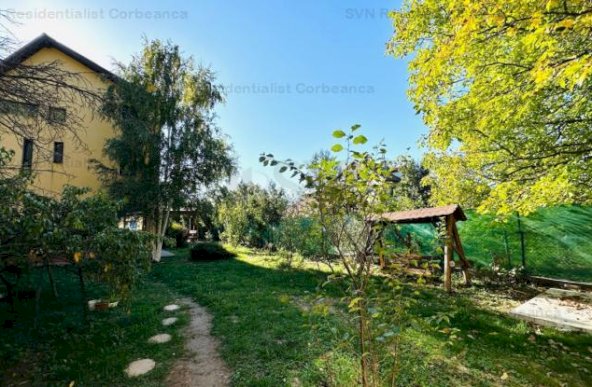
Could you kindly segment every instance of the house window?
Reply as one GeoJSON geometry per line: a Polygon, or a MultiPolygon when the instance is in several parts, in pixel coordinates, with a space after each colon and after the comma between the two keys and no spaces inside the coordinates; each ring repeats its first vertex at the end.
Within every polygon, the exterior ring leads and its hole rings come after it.
{"type": "Polygon", "coordinates": [[[39,108],[38,105],[33,104],[14,101],[6,100],[0,100],[0,113],[31,117],[35,116],[38,112],[39,108]]]}
{"type": "Polygon", "coordinates": [[[63,163],[64,151],[64,143],[62,142],[54,142],[53,162],[59,164],[63,163]]]}
{"type": "Polygon", "coordinates": [[[23,154],[22,167],[25,169],[29,169],[32,167],[33,157],[33,140],[31,139],[25,139],[24,141],[23,150],[23,154]]]}
{"type": "Polygon", "coordinates": [[[62,108],[50,107],[48,112],[48,116],[47,118],[50,123],[54,123],[58,124],[63,123],[66,121],[66,109],[62,108]]]}

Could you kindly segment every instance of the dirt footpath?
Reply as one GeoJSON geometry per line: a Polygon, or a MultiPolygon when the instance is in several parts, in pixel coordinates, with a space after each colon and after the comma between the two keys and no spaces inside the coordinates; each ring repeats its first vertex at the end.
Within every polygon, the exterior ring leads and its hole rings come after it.
{"type": "Polygon", "coordinates": [[[219,341],[210,334],[212,317],[207,310],[190,299],[187,298],[180,301],[188,307],[191,320],[184,332],[185,338],[185,348],[187,352],[186,356],[175,363],[171,372],[168,376],[166,382],[168,386],[180,386],[187,387],[191,386],[208,387],[223,387],[229,385],[231,372],[221,358],[218,352],[219,341]]]}

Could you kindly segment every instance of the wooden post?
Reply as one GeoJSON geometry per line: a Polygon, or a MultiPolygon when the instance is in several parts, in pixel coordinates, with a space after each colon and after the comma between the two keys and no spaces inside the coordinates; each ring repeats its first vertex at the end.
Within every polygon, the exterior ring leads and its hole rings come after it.
{"type": "Polygon", "coordinates": [[[456,220],[452,218],[452,235],[454,243],[455,248],[459,256],[461,262],[463,275],[464,279],[465,286],[471,286],[471,280],[469,271],[470,265],[466,258],[465,254],[456,225],[456,220]]]}
{"type": "Polygon", "coordinates": [[[453,246],[452,242],[451,221],[451,216],[445,216],[446,228],[446,239],[444,251],[444,287],[447,292],[452,292],[452,269],[451,264],[453,257],[453,246]]]}
{"type": "Polygon", "coordinates": [[[452,258],[452,249],[448,242],[447,242],[445,246],[444,253],[444,287],[447,292],[452,292],[452,276],[451,278],[452,272],[451,264],[452,258]]]}

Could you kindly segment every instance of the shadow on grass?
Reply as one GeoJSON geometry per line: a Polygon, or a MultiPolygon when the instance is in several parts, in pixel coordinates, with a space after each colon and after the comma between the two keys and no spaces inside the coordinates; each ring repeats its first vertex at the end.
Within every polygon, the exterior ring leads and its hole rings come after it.
{"type": "MultiPolygon", "coordinates": [[[[1,327],[0,354],[0,386],[19,385],[68,385],[73,381],[78,385],[97,385],[156,386],[161,385],[174,359],[182,353],[183,347],[182,336],[173,334],[188,321],[186,314],[180,315],[180,324],[166,329],[173,335],[173,340],[165,346],[148,345],[147,339],[162,330],[161,320],[166,314],[161,308],[177,297],[164,285],[148,280],[140,283],[129,301],[114,309],[103,311],[89,312],[88,323],[84,322],[77,278],[61,269],[54,270],[60,297],[56,301],[47,283],[42,292],[38,329],[33,328],[34,300],[22,301],[17,307],[16,314],[11,312],[7,304],[0,304],[0,323],[8,321],[11,328],[1,327]],[[131,380],[124,376],[124,370],[131,361],[145,357],[153,358],[157,363],[155,370],[141,378],[131,380]]],[[[88,283],[89,297],[99,297],[107,294],[102,288],[88,283]]],[[[35,271],[34,276],[44,275],[35,271]]]]}
{"type": "MultiPolygon", "coordinates": [[[[345,313],[318,313],[308,307],[318,291],[325,298],[338,298],[342,295],[335,286],[319,289],[327,274],[316,270],[278,269],[273,259],[258,257],[187,265],[187,256],[180,255],[163,263],[155,269],[153,276],[181,293],[192,297],[211,311],[214,316],[214,332],[223,342],[223,356],[234,371],[233,382],[237,385],[286,385],[297,380],[305,385],[343,384],[355,383],[356,366],[353,343],[343,341],[344,334],[354,334],[353,325],[345,313]]],[[[480,385],[499,384],[505,372],[515,385],[586,385],[592,363],[586,359],[588,347],[592,347],[592,338],[586,335],[561,333],[553,330],[544,330],[544,336],[533,336],[533,328],[522,322],[477,305],[472,299],[470,291],[451,296],[435,288],[425,288],[419,297],[412,295],[412,288],[406,296],[418,299],[408,311],[410,319],[414,321],[404,333],[399,382],[403,385],[446,385],[457,384],[480,385]],[[428,324],[424,318],[444,311],[452,315],[451,326],[460,329],[456,340],[428,324]]]]}

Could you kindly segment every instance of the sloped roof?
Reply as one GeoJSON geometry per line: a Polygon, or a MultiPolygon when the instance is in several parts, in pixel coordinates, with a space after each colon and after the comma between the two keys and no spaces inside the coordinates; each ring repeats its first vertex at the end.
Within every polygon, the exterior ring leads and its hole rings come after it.
{"type": "Polygon", "coordinates": [[[430,208],[424,208],[412,210],[396,212],[390,212],[377,215],[372,217],[371,221],[380,221],[394,223],[431,223],[436,221],[443,216],[453,215],[456,220],[463,221],[467,219],[461,207],[457,204],[430,208]]]}
{"type": "Polygon", "coordinates": [[[118,80],[117,76],[108,70],[82,55],[54,39],[47,34],[43,33],[10,55],[5,58],[2,62],[3,72],[21,63],[25,60],[30,57],[43,48],[54,48],[77,61],[95,72],[100,74],[113,81],[118,80]]]}

